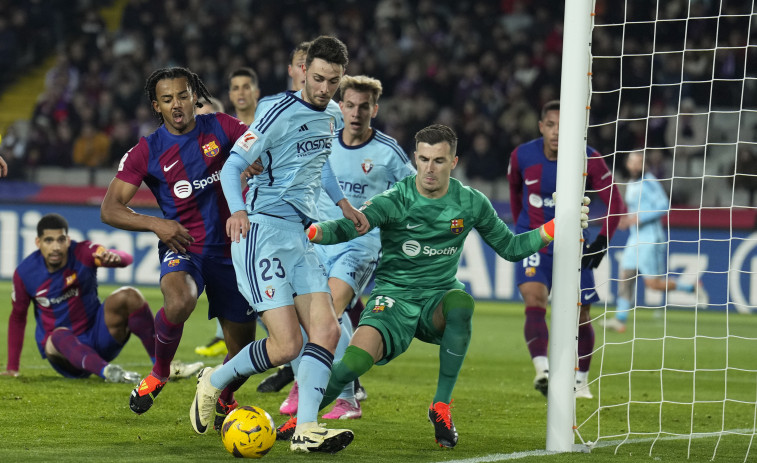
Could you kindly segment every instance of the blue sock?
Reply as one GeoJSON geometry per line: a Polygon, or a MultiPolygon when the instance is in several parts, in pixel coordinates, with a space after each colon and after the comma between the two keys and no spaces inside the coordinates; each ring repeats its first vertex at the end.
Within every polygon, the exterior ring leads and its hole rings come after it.
{"type": "Polygon", "coordinates": [[[253,342],[249,344],[236,355],[230,359],[217,370],[213,374],[210,379],[211,384],[218,389],[223,389],[230,383],[235,380],[249,377],[254,374],[261,373],[273,367],[267,353],[266,347],[267,337],[253,342]]]}
{"type": "Polygon", "coordinates": [[[625,323],[628,317],[628,313],[631,307],[631,302],[627,299],[622,297],[618,297],[617,302],[617,307],[618,313],[617,311],[616,318],[621,322],[625,323]]]}
{"type": "MultiPolygon", "coordinates": [[[[341,328],[341,335],[335,351],[334,360],[335,362],[341,360],[351,340],[352,334],[352,325],[348,315],[347,314],[343,314],[340,324],[341,328]]],[[[347,383],[339,397],[346,400],[353,399],[355,394],[354,389],[354,381],[347,383]]]]}
{"type": "Polygon", "coordinates": [[[695,285],[690,283],[685,283],[678,281],[676,283],[676,288],[677,290],[689,293],[693,293],[695,289],[695,285]]]}
{"type": "Polygon", "coordinates": [[[333,356],[327,349],[309,342],[305,347],[300,363],[298,375],[299,397],[297,418],[299,423],[316,422],[318,411],[330,377],[333,360],[333,356]]]}

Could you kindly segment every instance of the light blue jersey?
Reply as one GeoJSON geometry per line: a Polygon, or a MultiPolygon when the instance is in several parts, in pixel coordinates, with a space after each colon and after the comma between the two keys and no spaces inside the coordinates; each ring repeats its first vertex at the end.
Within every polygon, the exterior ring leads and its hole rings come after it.
{"type": "MultiPolygon", "coordinates": [[[[332,169],[346,198],[356,207],[372,197],[387,190],[398,181],[410,175],[414,175],[416,171],[407,155],[394,139],[373,128],[371,136],[365,143],[355,146],[346,146],[342,140],[343,130],[337,135],[329,161],[332,169]]],[[[322,190],[317,201],[319,221],[339,219],[343,217],[342,211],[322,190]]],[[[380,248],[379,229],[374,229],[369,233],[352,241],[354,243],[358,242],[378,252],[380,248]]]]}
{"type": "Polygon", "coordinates": [[[253,124],[236,142],[221,172],[221,183],[232,213],[243,210],[247,212],[251,225],[248,235],[239,242],[231,242],[231,252],[240,291],[257,312],[293,305],[294,296],[329,291],[326,272],[303,231],[303,225],[317,219],[315,200],[316,191],[323,187],[335,201],[343,198],[336,179],[327,164],[336,132],[343,125],[338,105],[332,101],[322,110],[302,100],[300,92],[288,92],[258,116],[253,124]],[[241,201],[241,185],[239,176],[243,169],[258,159],[263,163],[263,172],[248,182],[250,187],[245,202],[241,201]]]}
{"type": "Polygon", "coordinates": [[[284,98],[289,94],[295,92],[289,91],[285,91],[279,93],[261,98],[258,102],[255,113],[255,119],[257,120],[272,106],[284,98]]]}
{"type": "Polygon", "coordinates": [[[246,133],[238,139],[232,150],[232,159],[239,155],[248,165],[260,158],[264,169],[263,173],[252,178],[248,183],[250,187],[246,199],[247,212],[251,214],[259,213],[276,215],[284,203],[292,207],[305,219],[316,220],[315,193],[321,184],[321,174],[332,147],[336,131],[343,126],[342,117],[338,104],[332,101],[323,110],[304,101],[300,92],[290,92],[276,100],[260,114],[256,114],[256,120],[246,133]]]}
{"type": "Polygon", "coordinates": [[[650,275],[659,275],[665,273],[665,266],[667,250],[667,236],[660,220],[667,214],[669,207],[669,201],[667,195],[656,177],[650,173],[645,173],[641,178],[628,184],[625,195],[625,200],[629,213],[636,213],[638,218],[638,225],[629,228],[629,234],[622,260],[622,269],[638,269],[640,273],[650,275]]]}

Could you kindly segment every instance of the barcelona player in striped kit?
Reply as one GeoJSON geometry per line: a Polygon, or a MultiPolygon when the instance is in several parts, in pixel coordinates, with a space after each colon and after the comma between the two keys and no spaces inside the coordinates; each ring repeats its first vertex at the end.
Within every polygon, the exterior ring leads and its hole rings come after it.
{"type": "MultiPolygon", "coordinates": [[[[559,101],[554,100],[544,104],[538,129],[544,136],[518,146],[511,155],[508,173],[511,207],[517,234],[537,228],[554,217],[555,209],[553,194],[556,190],[557,154],[559,127],[559,101]]],[[[594,341],[594,331],[590,321],[590,304],[599,300],[594,284],[593,269],[598,266],[606,250],[607,244],[618,225],[620,214],[625,211],[624,203],[612,180],[612,175],[600,154],[592,148],[587,147],[587,172],[586,189],[596,191],[608,208],[608,217],[594,241],[585,247],[581,275],[581,304],[578,340],[579,369],[576,375],[576,398],[592,398],[587,381],[594,341]]],[[[546,396],[548,389],[548,330],[545,317],[547,303],[552,284],[553,245],[551,245],[522,260],[520,268],[516,267],[516,282],[526,306],[524,335],[536,372],[534,387],[546,396]]],[[[584,230],[584,237],[588,243],[588,234],[584,230]]]]}
{"type": "Polygon", "coordinates": [[[136,383],[139,379],[138,373],[125,370],[118,365],[110,363],[117,356],[132,333],[140,338],[150,358],[154,358],[154,338],[153,315],[142,294],[134,287],[120,287],[100,303],[97,290],[97,268],[102,267],[126,267],[133,262],[132,256],[122,251],[110,250],[89,241],[75,242],[68,236],[68,221],[59,214],[47,214],[40,219],[37,225],[36,251],[24,259],[16,270],[13,277],[12,308],[9,321],[8,354],[7,370],[1,374],[9,376],[18,376],[19,367],[29,304],[33,302],[36,322],[35,339],[40,353],[59,374],[71,378],[85,378],[94,374],[110,382],[136,383]]]}
{"type": "MultiPolygon", "coordinates": [[[[130,407],[137,415],[146,412],[165,385],[169,374],[169,367],[180,342],[184,323],[191,314],[202,291],[207,291],[209,305],[208,318],[219,317],[224,330],[230,357],[255,338],[255,313],[238,291],[230,253],[230,241],[223,227],[230,214],[220,184],[220,172],[234,142],[247,129],[243,122],[221,113],[196,116],[194,111],[200,97],[209,102],[209,93],[197,75],[182,67],[158,69],[148,78],[145,89],[154,111],[163,123],[151,136],[142,138],[122,159],[101,206],[102,221],[117,228],[135,231],[152,231],[160,239],[159,254],[161,265],[160,287],[164,297],[164,305],[155,316],[156,360],[151,373],[131,392],[130,407]],[[162,218],[137,213],[127,206],[142,182],[150,188],[164,214],[162,218]]],[[[232,393],[243,381],[231,385],[221,396],[219,406],[220,418],[236,405],[232,393]]]]}

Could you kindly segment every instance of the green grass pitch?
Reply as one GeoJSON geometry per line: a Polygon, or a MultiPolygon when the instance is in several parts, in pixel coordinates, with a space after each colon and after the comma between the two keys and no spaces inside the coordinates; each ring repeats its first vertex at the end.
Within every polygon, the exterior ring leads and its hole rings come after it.
{"type": "MultiPolygon", "coordinates": [[[[337,455],[292,455],[286,443],[277,442],[265,459],[270,462],[311,461],[429,462],[462,460],[470,463],[513,460],[561,462],[606,461],[680,461],[686,458],[688,441],[659,441],[649,458],[649,442],[624,445],[615,454],[615,446],[596,447],[591,454],[544,455],[530,453],[546,447],[546,400],[532,388],[533,370],[522,335],[523,305],[479,302],[474,314],[474,337],[454,393],[453,418],[461,438],[455,450],[441,449],[434,442],[432,425],[427,421],[426,411],[435,391],[438,366],[437,347],[415,341],[404,355],[385,366],[375,367],[361,379],[368,392],[362,419],[329,423],[329,427],[350,427],[356,434],[354,442],[337,455]]],[[[71,380],[60,377],[40,357],[33,341],[34,319],[30,309],[19,378],[0,377],[0,461],[165,461],[221,461],[234,458],[224,450],[218,434],[196,436],[189,425],[188,410],[195,388],[195,380],[169,382],[150,411],[138,417],[127,407],[131,385],[105,383],[100,379],[71,380]]],[[[204,296],[185,327],[177,358],[186,362],[202,360],[211,365],[222,360],[197,357],[193,348],[209,340],[215,325],[205,319],[206,307],[204,296]]],[[[695,352],[698,363],[722,360],[722,342],[704,341],[694,351],[686,341],[670,342],[666,347],[665,360],[682,366],[692,365],[695,352]]],[[[277,411],[288,390],[261,395],[254,390],[262,377],[253,377],[236,393],[240,404],[258,405],[270,413],[277,425],[284,421],[277,411]]],[[[630,335],[611,334],[603,360],[606,371],[625,368],[631,353],[630,335]]],[[[115,362],[146,375],[151,365],[138,339],[131,339],[115,362]]],[[[7,322],[10,309],[10,282],[0,282],[0,294],[4,294],[0,312],[0,366],[4,371],[7,354],[7,322]]],[[[720,441],[715,461],[743,461],[750,440],[739,437],[720,441]]],[[[743,389],[732,392],[752,401],[736,427],[752,426],[756,377],[744,374],[743,389]]],[[[650,341],[646,347],[636,346],[636,354],[635,366],[652,368],[663,359],[659,346],[650,341]]],[[[713,437],[693,441],[690,461],[709,461],[717,441],[713,437]]],[[[603,424],[620,433],[626,427],[626,414],[621,407],[600,411],[603,424]]],[[[694,319],[690,313],[668,313],[668,328],[686,336],[694,319]]],[[[627,383],[609,380],[602,383],[603,404],[627,394],[627,383]]],[[[754,344],[731,340],[730,356],[754,358],[754,344]]],[[[637,314],[637,329],[661,327],[661,322],[651,314],[637,314]]],[[[142,288],[154,312],[161,307],[162,296],[157,288],[142,288]]],[[[756,333],[757,322],[744,315],[735,322],[732,315],[729,324],[756,333]]],[[[726,315],[705,313],[698,320],[715,330],[726,315]]],[[[718,390],[717,377],[703,377],[696,390],[718,390]]],[[[592,401],[578,401],[579,421],[590,414],[592,401]]],[[[650,395],[661,394],[653,379],[640,374],[637,384],[652,383],[650,395]]],[[[691,387],[685,384],[669,393],[675,396],[692,396],[691,387]]],[[[702,410],[714,420],[721,419],[716,410],[702,410]]],[[[597,347],[603,342],[601,329],[597,329],[597,347]]],[[[100,287],[101,296],[109,293],[114,287],[100,287]]],[[[595,357],[592,372],[598,371],[599,359],[595,357]]],[[[651,414],[650,425],[656,427],[656,415],[651,414]]],[[[588,429],[597,428],[590,418],[588,429]]],[[[681,414],[683,425],[688,412],[681,414]]]]}

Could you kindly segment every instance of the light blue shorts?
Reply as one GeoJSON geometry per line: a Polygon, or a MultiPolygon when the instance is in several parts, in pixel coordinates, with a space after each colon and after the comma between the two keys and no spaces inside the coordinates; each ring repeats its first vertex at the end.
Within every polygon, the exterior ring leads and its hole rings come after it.
{"type": "Polygon", "coordinates": [[[257,312],[293,305],[295,296],[319,292],[329,292],[327,272],[316,255],[313,245],[308,241],[302,224],[259,214],[249,216],[251,228],[246,239],[231,244],[232,257],[239,290],[257,312]]]}
{"type": "Polygon", "coordinates": [[[336,278],[345,282],[353,289],[355,296],[351,302],[350,307],[362,295],[376,268],[379,254],[363,246],[352,242],[347,242],[334,245],[315,245],[315,250],[320,260],[326,268],[329,278],[336,278]]]}
{"type": "Polygon", "coordinates": [[[667,272],[667,245],[664,243],[640,243],[633,245],[627,245],[622,254],[621,267],[624,270],[634,270],[638,269],[638,273],[642,275],[655,276],[665,275],[667,272]]]}

